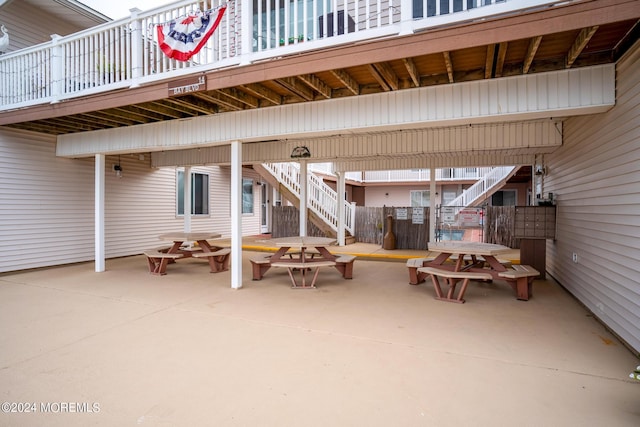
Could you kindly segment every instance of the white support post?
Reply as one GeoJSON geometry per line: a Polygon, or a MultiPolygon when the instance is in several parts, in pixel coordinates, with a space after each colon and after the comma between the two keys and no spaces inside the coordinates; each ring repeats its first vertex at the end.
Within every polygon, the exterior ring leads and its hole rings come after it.
{"type": "Polygon", "coordinates": [[[345,246],[345,205],[346,199],[345,195],[346,191],[346,185],[345,172],[335,172],[337,179],[337,219],[338,227],[337,238],[339,246],[345,246]]]}
{"type": "Polygon", "coordinates": [[[95,205],[94,209],[95,225],[95,272],[105,272],[105,164],[106,162],[104,154],[95,154],[95,186],[94,193],[95,205]]]}
{"type": "Polygon", "coordinates": [[[430,197],[429,220],[429,241],[435,241],[436,212],[436,169],[431,167],[430,172],[430,197]]]}
{"type": "Polygon", "coordinates": [[[304,160],[300,160],[300,184],[299,182],[300,189],[299,212],[299,224],[300,236],[306,236],[307,234],[307,169],[307,162],[304,160]]]}
{"type": "Polygon", "coordinates": [[[184,207],[184,220],[183,231],[187,233],[191,232],[191,221],[192,191],[191,168],[189,165],[184,168],[183,181],[184,207]]]}
{"type": "Polygon", "coordinates": [[[231,144],[231,227],[231,287],[239,290],[242,286],[242,192],[242,143],[234,140],[231,144]]]}

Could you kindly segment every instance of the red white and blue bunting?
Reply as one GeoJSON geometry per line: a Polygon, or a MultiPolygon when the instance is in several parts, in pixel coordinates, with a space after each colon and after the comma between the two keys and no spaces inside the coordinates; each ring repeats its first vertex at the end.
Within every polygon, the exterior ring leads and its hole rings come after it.
{"type": "Polygon", "coordinates": [[[199,52],[218,26],[226,9],[226,3],[218,8],[201,12],[194,12],[167,22],[156,26],[159,46],[166,56],[181,61],[186,61],[199,52]]]}

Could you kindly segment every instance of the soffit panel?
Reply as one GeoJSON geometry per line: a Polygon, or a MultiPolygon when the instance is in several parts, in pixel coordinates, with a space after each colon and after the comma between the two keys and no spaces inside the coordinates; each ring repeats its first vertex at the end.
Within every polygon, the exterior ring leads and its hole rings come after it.
{"type": "Polygon", "coordinates": [[[225,145],[232,141],[255,142],[274,140],[294,140],[412,129],[527,120],[604,112],[611,108],[615,101],[615,66],[608,65],[492,80],[414,89],[397,92],[322,101],[300,105],[289,105],[142,125],[59,136],[57,150],[58,156],[81,157],[100,153],[111,154],[125,152],[156,151],[225,145]]]}

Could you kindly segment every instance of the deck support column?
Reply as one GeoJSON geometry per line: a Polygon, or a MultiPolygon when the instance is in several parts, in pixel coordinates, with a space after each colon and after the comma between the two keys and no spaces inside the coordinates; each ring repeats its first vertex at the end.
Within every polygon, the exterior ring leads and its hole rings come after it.
{"type": "Polygon", "coordinates": [[[242,143],[236,140],[231,142],[231,203],[231,287],[239,290],[242,286],[242,192],[242,143]]]}
{"type": "Polygon", "coordinates": [[[94,257],[95,261],[95,272],[105,272],[105,172],[106,156],[103,154],[95,154],[95,180],[94,197],[95,201],[94,212],[95,229],[94,233],[95,237],[95,253],[94,257]]]}

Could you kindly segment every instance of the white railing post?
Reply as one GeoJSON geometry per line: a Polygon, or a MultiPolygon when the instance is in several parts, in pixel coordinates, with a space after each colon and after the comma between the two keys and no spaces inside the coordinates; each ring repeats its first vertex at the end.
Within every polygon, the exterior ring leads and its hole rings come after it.
{"type": "Polygon", "coordinates": [[[138,8],[130,9],[131,15],[131,62],[131,77],[132,81],[130,87],[131,88],[139,87],[139,80],[142,76],[143,62],[143,43],[141,27],[141,22],[138,18],[138,14],[141,12],[138,8]]]}
{"type": "Polygon", "coordinates": [[[405,35],[413,33],[413,29],[411,24],[413,20],[413,0],[400,0],[400,9],[401,7],[400,16],[400,35],[405,35]]]}
{"type": "Polygon", "coordinates": [[[345,197],[346,185],[345,176],[344,172],[336,172],[337,178],[337,228],[338,226],[337,234],[338,246],[345,246],[345,197]]]}
{"type": "Polygon", "coordinates": [[[240,64],[245,65],[249,64],[252,51],[253,28],[252,21],[253,17],[252,6],[252,0],[241,0],[241,6],[240,10],[241,16],[241,26],[240,35],[241,41],[240,64]]]}
{"type": "Polygon", "coordinates": [[[64,72],[63,49],[60,43],[61,36],[54,34],[50,36],[52,40],[51,67],[51,103],[58,103],[63,94],[64,82],[64,72]]]}

